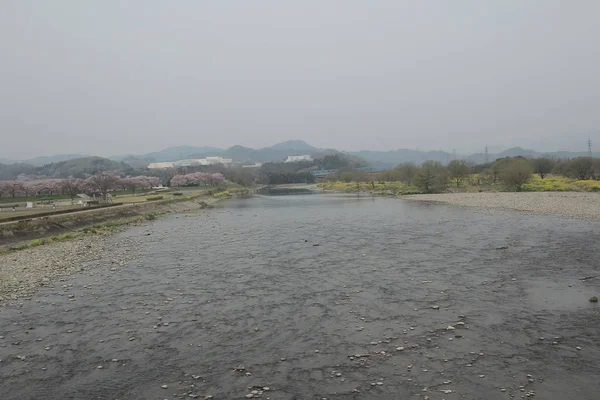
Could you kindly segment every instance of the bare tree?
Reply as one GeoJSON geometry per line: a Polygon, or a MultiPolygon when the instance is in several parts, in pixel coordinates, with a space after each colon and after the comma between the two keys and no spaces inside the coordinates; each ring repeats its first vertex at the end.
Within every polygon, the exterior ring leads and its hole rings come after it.
{"type": "Polygon", "coordinates": [[[425,161],[414,177],[414,183],[420,190],[426,193],[438,192],[444,190],[448,179],[446,170],[438,161],[425,161]]]}
{"type": "Polygon", "coordinates": [[[70,197],[72,202],[77,195],[83,189],[84,185],[84,181],[82,179],[72,178],[62,180],[61,184],[62,188],[70,197]]]}
{"type": "Polygon", "coordinates": [[[415,164],[410,162],[405,163],[401,164],[396,168],[399,173],[399,180],[409,185],[413,180],[419,169],[415,164]]]}
{"type": "Polygon", "coordinates": [[[553,159],[542,157],[544,158],[537,158],[532,160],[531,163],[533,168],[533,172],[539,175],[541,179],[544,179],[547,175],[551,173],[556,164],[556,163],[553,159]]]}
{"type": "Polygon", "coordinates": [[[463,181],[467,178],[470,172],[470,168],[466,162],[462,160],[454,160],[449,163],[447,168],[448,172],[448,176],[451,181],[456,183],[457,189],[463,181]]]}
{"type": "Polygon", "coordinates": [[[591,157],[576,157],[567,162],[567,172],[570,177],[580,180],[587,180],[591,179],[594,175],[594,159],[591,157]]]}
{"type": "Polygon", "coordinates": [[[528,162],[523,159],[514,159],[502,163],[499,175],[500,180],[509,188],[513,188],[517,191],[521,191],[523,185],[531,180],[533,171],[528,162]]]}

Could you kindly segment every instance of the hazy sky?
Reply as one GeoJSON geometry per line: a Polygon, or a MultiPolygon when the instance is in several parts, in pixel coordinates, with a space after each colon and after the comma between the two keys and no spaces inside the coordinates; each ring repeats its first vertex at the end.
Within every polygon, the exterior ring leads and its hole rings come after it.
{"type": "Polygon", "coordinates": [[[600,147],[600,1],[592,0],[401,1],[397,0],[208,1],[0,0],[0,157],[21,158],[62,153],[105,155],[148,152],[175,145],[247,146],[260,148],[287,139],[302,139],[318,147],[333,147],[345,150],[413,148],[468,152],[519,145],[546,151],[560,149],[585,150],[588,136],[600,147]]]}

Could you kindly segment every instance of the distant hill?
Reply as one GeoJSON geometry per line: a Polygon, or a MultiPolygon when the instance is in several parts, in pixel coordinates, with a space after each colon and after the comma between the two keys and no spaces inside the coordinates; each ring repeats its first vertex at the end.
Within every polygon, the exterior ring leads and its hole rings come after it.
{"type": "MultiPolygon", "coordinates": [[[[494,161],[500,158],[521,156],[523,157],[532,158],[547,157],[557,159],[569,159],[571,158],[588,156],[588,152],[571,152],[567,151],[545,152],[538,152],[534,150],[517,147],[514,147],[498,153],[489,153],[487,157],[487,161],[494,161]]],[[[486,157],[484,153],[476,153],[461,158],[475,164],[480,164],[486,162],[486,157]]],[[[593,157],[600,157],[600,153],[593,153],[593,157]]]]}
{"type": "Polygon", "coordinates": [[[48,164],[44,166],[35,168],[35,174],[39,176],[62,178],[66,178],[71,176],[83,178],[88,175],[101,171],[117,171],[125,174],[132,171],[132,167],[127,164],[100,157],[84,157],[56,163],[48,164]]]}
{"type": "MultiPolygon", "coordinates": [[[[377,169],[392,168],[404,162],[411,162],[418,165],[427,160],[435,160],[445,165],[454,158],[452,153],[441,151],[424,151],[405,149],[386,151],[365,150],[354,152],[343,152],[333,149],[319,149],[301,140],[289,140],[267,147],[255,149],[238,145],[225,149],[213,147],[181,146],[170,147],[156,152],[138,155],[114,156],[109,159],[98,157],[87,157],[74,154],[68,154],[49,157],[39,157],[23,162],[0,159],[0,179],[9,179],[20,171],[29,175],[33,168],[34,174],[49,176],[68,176],[75,173],[82,175],[92,173],[98,170],[108,170],[129,171],[133,168],[143,169],[153,162],[162,162],[193,158],[202,158],[210,156],[220,156],[233,159],[236,163],[276,162],[285,160],[288,156],[309,154],[315,159],[337,153],[355,156],[377,169]]],[[[566,151],[542,152],[518,147],[514,147],[503,151],[486,155],[489,162],[499,158],[520,156],[529,157],[548,157],[564,159],[588,155],[586,152],[570,152],[566,151]]],[[[485,163],[486,156],[483,152],[467,155],[457,155],[456,158],[475,164],[485,163]]],[[[594,156],[599,157],[600,153],[594,153],[594,156]]]]}
{"type": "Polygon", "coordinates": [[[25,174],[29,175],[34,173],[36,167],[32,165],[20,163],[16,163],[6,164],[0,163],[0,180],[11,180],[17,178],[21,174],[25,174]]]}
{"type": "Polygon", "coordinates": [[[201,158],[212,155],[216,155],[232,159],[236,162],[273,162],[285,160],[288,156],[309,154],[314,158],[321,157],[325,155],[337,152],[336,150],[323,149],[319,149],[310,145],[303,141],[296,140],[279,143],[273,146],[257,149],[255,149],[238,145],[234,146],[215,154],[215,153],[198,152],[190,155],[189,158],[201,158]]]}
{"type": "Polygon", "coordinates": [[[292,140],[288,141],[285,141],[274,145],[267,148],[278,151],[283,150],[291,150],[293,151],[308,152],[308,153],[320,150],[310,145],[304,141],[300,140],[292,140]]]}
{"type": "Polygon", "coordinates": [[[140,157],[132,156],[127,156],[119,160],[117,161],[119,161],[127,164],[134,168],[139,169],[144,169],[151,163],[157,162],[157,160],[153,158],[140,157]]]}
{"type": "MultiPolygon", "coordinates": [[[[178,146],[170,147],[157,152],[134,156],[139,159],[151,159],[155,162],[162,162],[175,161],[190,158],[194,154],[201,154],[218,155],[224,150],[214,147],[178,146]]],[[[119,161],[132,157],[131,155],[129,156],[124,156],[119,159],[119,157],[112,157],[110,158],[119,161]]]]}
{"type": "Polygon", "coordinates": [[[18,160],[0,159],[0,163],[7,165],[10,164],[27,164],[35,166],[42,166],[47,164],[59,162],[66,161],[73,159],[85,157],[85,155],[77,154],[60,154],[62,155],[48,156],[43,156],[34,158],[27,160],[18,160]]]}
{"type": "Polygon", "coordinates": [[[445,164],[452,159],[452,155],[449,153],[441,151],[422,151],[406,149],[398,149],[400,150],[388,151],[372,151],[366,150],[350,153],[364,159],[369,162],[378,164],[380,166],[394,167],[405,162],[411,162],[415,164],[420,164],[425,161],[429,160],[438,161],[443,164],[445,164]]]}

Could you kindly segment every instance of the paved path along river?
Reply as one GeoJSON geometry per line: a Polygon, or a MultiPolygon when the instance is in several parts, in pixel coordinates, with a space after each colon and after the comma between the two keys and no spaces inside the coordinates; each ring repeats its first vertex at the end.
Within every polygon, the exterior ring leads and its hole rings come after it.
{"type": "Polygon", "coordinates": [[[0,309],[0,399],[153,399],[196,398],[233,399],[251,397],[268,399],[506,399],[533,396],[548,400],[599,398],[598,360],[600,356],[600,308],[587,300],[600,292],[600,226],[596,223],[496,210],[484,213],[477,210],[388,199],[357,198],[332,195],[258,197],[229,202],[216,209],[185,215],[172,215],[113,237],[114,250],[85,266],[85,270],[40,290],[33,300],[0,309]],[[110,260],[129,252],[136,258],[122,266],[110,260]],[[125,237],[137,245],[130,248],[120,245],[125,237]]]}

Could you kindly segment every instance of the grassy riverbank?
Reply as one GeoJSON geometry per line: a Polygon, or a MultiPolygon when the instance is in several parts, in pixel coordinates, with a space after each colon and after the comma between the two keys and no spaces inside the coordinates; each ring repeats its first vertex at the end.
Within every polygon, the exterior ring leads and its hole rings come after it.
{"type": "Polygon", "coordinates": [[[240,191],[224,191],[209,195],[205,193],[196,193],[171,199],[119,206],[105,209],[98,209],[75,213],[72,213],[0,224],[0,251],[12,251],[74,238],[87,234],[106,231],[121,225],[138,222],[145,219],[152,219],[161,214],[185,211],[207,207],[211,204],[234,195],[240,191]]]}

